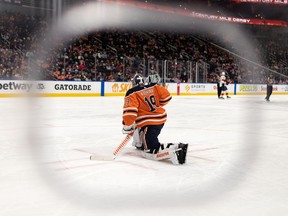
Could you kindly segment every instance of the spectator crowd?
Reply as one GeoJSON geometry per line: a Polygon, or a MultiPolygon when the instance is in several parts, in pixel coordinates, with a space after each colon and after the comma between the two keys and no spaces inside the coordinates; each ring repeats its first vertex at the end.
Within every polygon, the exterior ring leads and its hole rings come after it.
{"type": "MultiPolygon", "coordinates": [[[[242,83],[265,83],[266,77],[269,71],[238,58],[229,53],[210,44],[213,40],[206,35],[194,34],[172,32],[168,33],[157,31],[131,31],[123,29],[108,29],[97,32],[90,32],[80,37],[73,37],[68,41],[64,41],[54,47],[45,51],[45,59],[38,59],[37,53],[41,48],[40,39],[45,38],[48,25],[46,21],[40,17],[5,11],[0,13],[0,79],[29,79],[29,72],[34,68],[39,69],[40,79],[51,80],[88,81],[125,81],[130,80],[136,72],[148,76],[150,69],[154,67],[163,79],[164,65],[166,65],[167,73],[165,78],[166,82],[217,82],[217,77],[222,71],[226,72],[232,81],[242,83]],[[201,79],[196,81],[196,73],[200,75],[201,79]]],[[[254,51],[265,60],[264,66],[288,76],[288,43],[286,34],[271,27],[253,27],[255,35],[254,39],[261,45],[254,51]]],[[[288,80],[283,76],[275,77],[276,82],[288,84],[288,80]]]]}

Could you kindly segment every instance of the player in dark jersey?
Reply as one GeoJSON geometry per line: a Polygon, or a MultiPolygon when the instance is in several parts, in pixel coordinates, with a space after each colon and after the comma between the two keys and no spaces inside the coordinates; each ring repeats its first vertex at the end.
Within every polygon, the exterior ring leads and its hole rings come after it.
{"type": "Polygon", "coordinates": [[[217,75],[217,91],[218,99],[224,99],[222,98],[224,97],[221,98],[222,86],[220,86],[221,78],[220,77],[222,76],[217,75]]]}
{"type": "Polygon", "coordinates": [[[164,87],[160,85],[144,85],[144,80],[142,76],[136,73],[132,80],[133,87],[127,91],[124,101],[123,110],[123,133],[125,134],[133,132],[135,130],[133,137],[136,142],[135,146],[143,150],[143,156],[147,158],[155,160],[170,159],[175,164],[184,163],[185,161],[188,144],[168,144],[166,147],[164,144],[160,144],[158,137],[167,119],[167,115],[166,110],[162,107],[168,104],[172,97],[168,90],[164,87]]]}
{"type": "Polygon", "coordinates": [[[270,97],[272,93],[273,89],[273,79],[269,77],[267,79],[267,87],[265,100],[269,102],[270,101],[270,97]]]}

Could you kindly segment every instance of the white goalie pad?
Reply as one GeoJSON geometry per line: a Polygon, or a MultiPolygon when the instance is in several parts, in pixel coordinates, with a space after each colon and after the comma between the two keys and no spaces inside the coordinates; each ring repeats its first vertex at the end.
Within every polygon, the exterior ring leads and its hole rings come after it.
{"type": "Polygon", "coordinates": [[[158,153],[154,154],[144,151],[142,152],[142,156],[148,159],[153,160],[159,161],[160,160],[170,159],[171,161],[174,165],[178,165],[179,164],[179,160],[177,156],[177,151],[181,151],[183,149],[178,147],[180,146],[177,144],[167,143],[169,144],[161,144],[161,145],[160,149],[158,153]]]}
{"type": "Polygon", "coordinates": [[[148,159],[153,160],[159,161],[160,160],[170,159],[173,164],[176,165],[180,164],[184,164],[186,160],[186,156],[187,152],[188,144],[178,143],[180,144],[167,143],[169,144],[161,144],[161,146],[159,152],[155,154],[144,151],[142,152],[142,156],[148,159]]]}
{"type": "MultiPolygon", "coordinates": [[[[157,161],[162,160],[169,159],[171,160],[173,164],[178,165],[179,163],[176,153],[177,150],[164,150],[166,151],[161,151],[156,154],[152,154],[148,152],[143,151],[142,153],[141,151],[142,156],[148,159],[157,161]]],[[[179,150],[181,150],[180,148],[179,150]]]]}
{"type": "Polygon", "coordinates": [[[140,129],[138,128],[136,129],[135,130],[133,135],[133,139],[132,146],[139,147],[141,147],[143,142],[140,135],[140,129]]]}

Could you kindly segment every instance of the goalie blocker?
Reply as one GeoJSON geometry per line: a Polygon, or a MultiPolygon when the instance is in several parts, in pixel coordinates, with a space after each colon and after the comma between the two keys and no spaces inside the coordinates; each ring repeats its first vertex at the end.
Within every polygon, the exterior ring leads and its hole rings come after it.
{"type": "Polygon", "coordinates": [[[188,144],[179,143],[179,144],[168,143],[166,147],[165,146],[164,144],[161,144],[160,150],[156,153],[151,153],[144,150],[145,151],[141,151],[142,156],[148,159],[153,160],[157,160],[155,161],[170,159],[173,164],[176,165],[183,164],[186,162],[186,158],[188,146],[188,144]]]}

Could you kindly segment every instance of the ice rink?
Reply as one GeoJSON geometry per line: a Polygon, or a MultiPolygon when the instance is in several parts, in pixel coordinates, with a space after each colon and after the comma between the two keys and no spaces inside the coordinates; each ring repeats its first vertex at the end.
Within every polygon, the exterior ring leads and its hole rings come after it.
{"type": "Polygon", "coordinates": [[[1,118],[0,135],[0,216],[115,216],[193,215],[198,216],[287,216],[288,209],[288,96],[271,95],[271,102],[264,102],[264,96],[234,96],[229,100],[218,100],[216,96],[183,97],[175,96],[166,107],[168,119],[159,138],[161,142],[180,142],[189,143],[186,165],[175,166],[169,161],[151,161],[140,156],[138,151],[129,142],[115,161],[90,161],[89,156],[94,153],[100,156],[111,155],[123,139],[121,120],[123,97],[98,97],[21,99],[17,98],[0,98],[0,114],[1,118]]]}

